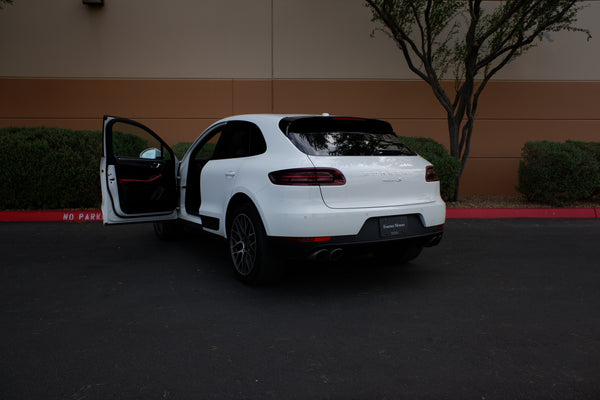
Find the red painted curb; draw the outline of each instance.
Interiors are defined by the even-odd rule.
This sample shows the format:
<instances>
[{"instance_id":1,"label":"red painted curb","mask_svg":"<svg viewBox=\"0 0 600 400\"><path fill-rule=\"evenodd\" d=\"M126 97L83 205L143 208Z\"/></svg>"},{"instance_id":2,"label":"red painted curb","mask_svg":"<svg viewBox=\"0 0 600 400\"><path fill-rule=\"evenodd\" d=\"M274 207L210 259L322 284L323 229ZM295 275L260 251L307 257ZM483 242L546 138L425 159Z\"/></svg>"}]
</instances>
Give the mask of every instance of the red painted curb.
<instances>
[{"instance_id":1,"label":"red painted curb","mask_svg":"<svg viewBox=\"0 0 600 400\"><path fill-rule=\"evenodd\" d=\"M487 219L510 218L600 218L600 208L567 208L563 209L549 208L514 209L488 208L475 208L471 209L449 208L446 211L446 219ZM84 211L76 210L55 210L51 211L0 211L0 222L102 222L102 214L100 210L88 210Z\"/></svg>"},{"instance_id":2,"label":"red painted curb","mask_svg":"<svg viewBox=\"0 0 600 400\"><path fill-rule=\"evenodd\" d=\"M21 222L25 221L34 222L54 222L58 221L67 222L95 222L102 221L102 212L99 210L89 210L85 211L75 210L56 210L52 211L0 211L0 222Z\"/></svg>"},{"instance_id":3,"label":"red painted curb","mask_svg":"<svg viewBox=\"0 0 600 400\"><path fill-rule=\"evenodd\" d=\"M555 208L507 209L488 209L484 208L478 209L455 209L451 208L446 210L446 217L449 219L455 219L460 218L464 219L473 218L600 218L600 209L586 208L571 208L559 209Z\"/></svg>"}]
</instances>

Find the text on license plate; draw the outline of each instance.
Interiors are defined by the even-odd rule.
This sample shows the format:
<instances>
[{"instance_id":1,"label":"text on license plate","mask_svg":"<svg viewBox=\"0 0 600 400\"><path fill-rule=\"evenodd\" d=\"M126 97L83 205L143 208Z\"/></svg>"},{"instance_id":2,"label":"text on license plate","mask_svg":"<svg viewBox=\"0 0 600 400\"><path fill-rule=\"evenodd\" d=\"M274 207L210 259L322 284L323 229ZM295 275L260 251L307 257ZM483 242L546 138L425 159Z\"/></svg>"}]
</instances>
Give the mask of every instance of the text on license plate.
<instances>
[{"instance_id":1,"label":"text on license plate","mask_svg":"<svg viewBox=\"0 0 600 400\"><path fill-rule=\"evenodd\" d=\"M379 219L380 231L380 237L390 237L397 236L405 234L408 230L408 220L406 216L398 216L394 217L384 217Z\"/></svg>"}]
</instances>

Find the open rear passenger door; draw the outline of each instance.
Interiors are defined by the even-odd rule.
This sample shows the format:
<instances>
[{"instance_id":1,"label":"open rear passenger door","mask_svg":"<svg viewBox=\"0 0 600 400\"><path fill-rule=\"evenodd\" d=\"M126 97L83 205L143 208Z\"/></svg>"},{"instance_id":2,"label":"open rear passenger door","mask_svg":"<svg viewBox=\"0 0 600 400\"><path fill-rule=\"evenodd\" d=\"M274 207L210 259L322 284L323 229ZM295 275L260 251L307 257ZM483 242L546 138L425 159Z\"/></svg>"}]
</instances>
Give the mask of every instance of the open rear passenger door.
<instances>
[{"instance_id":1,"label":"open rear passenger door","mask_svg":"<svg viewBox=\"0 0 600 400\"><path fill-rule=\"evenodd\" d=\"M177 160L173 152L160 137L143 125L135 121L114 117L105 116L103 123L103 155L100 166L102 197L102 209L104 224L111 224L168 220L177 218L177 200L178 196L177 179Z\"/></svg>"}]
</instances>

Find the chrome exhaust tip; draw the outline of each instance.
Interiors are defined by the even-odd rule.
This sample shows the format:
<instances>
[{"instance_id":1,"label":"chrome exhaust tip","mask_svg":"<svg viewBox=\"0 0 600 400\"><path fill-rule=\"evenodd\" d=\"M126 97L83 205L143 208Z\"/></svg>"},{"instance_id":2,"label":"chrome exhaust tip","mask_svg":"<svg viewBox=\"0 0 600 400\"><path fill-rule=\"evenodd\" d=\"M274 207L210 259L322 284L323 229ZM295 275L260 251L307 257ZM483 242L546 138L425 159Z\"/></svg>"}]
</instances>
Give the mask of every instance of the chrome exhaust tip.
<instances>
[{"instance_id":1,"label":"chrome exhaust tip","mask_svg":"<svg viewBox=\"0 0 600 400\"><path fill-rule=\"evenodd\" d=\"M325 249L321 249L314 252L308 257L310 260L317 261L325 261L329 260L330 255L329 250Z\"/></svg>"},{"instance_id":2,"label":"chrome exhaust tip","mask_svg":"<svg viewBox=\"0 0 600 400\"><path fill-rule=\"evenodd\" d=\"M335 248L337 249L333 249L330 253L330 257L331 261L337 262L338 261L343 257L344 251L344 250L340 248Z\"/></svg>"},{"instance_id":3,"label":"chrome exhaust tip","mask_svg":"<svg viewBox=\"0 0 600 400\"><path fill-rule=\"evenodd\" d=\"M424 245L424 247L431 247L435 246L440 243L441 240L443 235L441 234L435 236L430 238Z\"/></svg>"}]
</instances>

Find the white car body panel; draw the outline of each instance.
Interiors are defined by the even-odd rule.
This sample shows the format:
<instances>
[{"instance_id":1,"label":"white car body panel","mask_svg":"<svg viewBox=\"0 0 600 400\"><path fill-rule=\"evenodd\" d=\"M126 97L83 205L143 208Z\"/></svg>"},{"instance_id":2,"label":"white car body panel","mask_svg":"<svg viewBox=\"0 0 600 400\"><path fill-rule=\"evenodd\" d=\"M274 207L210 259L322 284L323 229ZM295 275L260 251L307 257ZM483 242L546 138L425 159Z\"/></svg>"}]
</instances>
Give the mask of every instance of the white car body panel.
<instances>
[{"instance_id":1,"label":"white car body panel","mask_svg":"<svg viewBox=\"0 0 600 400\"><path fill-rule=\"evenodd\" d=\"M259 207L267 232L270 236L293 237L311 237L356 235L369 218L396 215L418 214L424 226L428 227L442 225L445 220L445 206L443 202L434 202L426 204L405 206L387 207L367 207L338 210L334 211L322 203L320 190L316 187L309 191L298 191L298 196L293 196L293 192L288 192L283 196L279 196L275 193L271 192L266 193L262 203L260 197L257 204L263 204L262 208L269 211L264 213Z\"/></svg>"},{"instance_id":2,"label":"white car body panel","mask_svg":"<svg viewBox=\"0 0 600 400\"><path fill-rule=\"evenodd\" d=\"M425 182L425 169L430 163L418 156L365 156L361 157L349 156L328 157L324 156L309 156L315 167L332 167L341 171L346 179L346 184L341 186L320 186L324 201L328 207L336 209L371 207L384 207L425 204L435 202L439 194L439 182Z\"/></svg>"},{"instance_id":3,"label":"white car body panel","mask_svg":"<svg viewBox=\"0 0 600 400\"><path fill-rule=\"evenodd\" d=\"M228 159L224 160L214 160L207 163L202 170L201 189L202 202L200 208L200 214L211 217L223 219L222 217L226 211L228 202L231 197L240 166L244 159Z\"/></svg>"},{"instance_id":4,"label":"white car body panel","mask_svg":"<svg viewBox=\"0 0 600 400\"><path fill-rule=\"evenodd\" d=\"M226 237L226 215L229 203L236 194L243 194L252 201L259 213L268 236L299 237L356 235L368 218L414 214L418 215L425 228L443 225L445 220L445 204L439 195L439 182L425 182L425 167L431 164L419 156L385 156L351 157L308 156L297 149L281 131L277 123L287 115L243 115L226 118L212 125L194 143L179 165L179 197L177 210L162 214L136 215L130 218L114 207L119 202L109 201L119 194L110 187L111 168L103 157L101 166L104 222L108 224L119 223L159 221L179 218L202 225L202 215L219 219L218 229L207 229L211 232ZM255 156L208 161L201 171L201 203L198 215L191 214L186 210L185 203L190 152L212 128L228 121L248 121L257 125L263 134L267 147L266 152ZM273 184L267 175L272 171L296 168L307 168L312 166L338 168L346 178L346 186L286 186Z\"/></svg>"}]
</instances>

